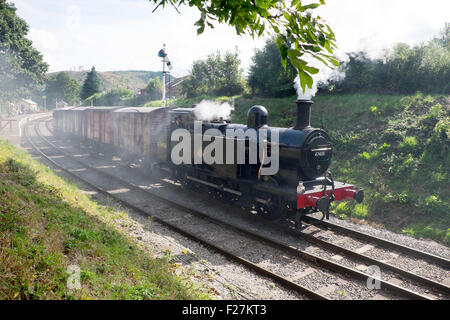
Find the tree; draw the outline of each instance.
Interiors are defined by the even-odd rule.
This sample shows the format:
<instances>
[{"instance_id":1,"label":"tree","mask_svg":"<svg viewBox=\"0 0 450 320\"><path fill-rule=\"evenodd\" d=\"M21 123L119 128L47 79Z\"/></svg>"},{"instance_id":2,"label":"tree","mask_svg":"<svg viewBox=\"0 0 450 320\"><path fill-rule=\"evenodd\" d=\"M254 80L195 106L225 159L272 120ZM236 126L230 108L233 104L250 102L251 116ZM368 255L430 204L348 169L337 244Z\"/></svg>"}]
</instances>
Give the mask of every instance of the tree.
<instances>
[{"instance_id":1,"label":"tree","mask_svg":"<svg viewBox=\"0 0 450 320\"><path fill-rule=\"evenodd\" d=\"M228 51L220 61L218 65L219 76L217 80L216 87L214 94L221 96L223 95L230 96L236 95L242 93L244 90L244 81L242 75L242 70L240 67L241 59L240 61L237 49L234 53Z\"/></svg>"},{"instance_id":2,"label":"tree","mask_svg":"<svg viewBox=\"0 0 450 320\"><path fill-rule=\"evenodd\" d=\"M84 105L89 105L100 106L133 106L134 102L133 93L130 91L124 88L117 87L108 91L97 93L92 95L84 101Z\"/></svg>"},{"instance_id":3,"label":"tree","mask_svg":"<svg viewBox=\"0 0 450 320\"><path fill-rule=\"evenodd\" d=\"M293 86L293 82L297 74L296 70L288 60L286 68L283 68L280 59L280 55L275 38L272 38L267 40L264 48L255 50L255 54L252 58L252 64L250 65L249 74L247 82L253 94L264 96L279 97L291 95L295 94L295 90Z\"/></svg>"},{"instance_id":4,"label":"tree","mask_svg":"<svg viewBox=\"0 0 450 320\"><path fill-rule=\"evenodd\" d=\"M242 93L244 90L244 85L242 75L242 71L240 68L240 61L237 49L234 53L228 52L222 57L219 51L218 53L209 55L205 60L194 61L190 74L188 78L181 83L182 89L182 93L188 97L192 97L200 95L224 95L231 96Z\"/></svg>"},{"instance_id":5,"label":"tree","mask_svg":"<svg viewBox=\"0 0 450 320\"><path fill-rule=\"evenodd\" d=\"M133 100L133 105L137 106L138 105L144 104L150 101L155 100L160 100L162 95L162 84L161 80L159 77L155 78L150 79L146 87L142 90L142 94L136 95Z\"/></svg>"},{"instance_id":6,"label":"tree","mask_svg":"<svg viewBox=\"0 0 450 320\"><path fill-rule=\"evenodd\" d=\"M158 78L154 78L149 80L148 84L145 89L145 95L148 100L156 100L161 99L162 93L162 83L159 77Z\"/></svg>"},{"instance_id":7,"label":"tree","mask_svg":"<svg viewBox=\"0 0 450 320\"><path fill-rule=\"evenodd\" d=\"M91 69L91 71L87 73L87 76L83 84L81 92L81 100L85 100L93 95L102 91L101 89L102 85L101 84L101 80L99 75L95 69L94 65Z\"/></svg>"},{"instance_id":8,"label":"tree","mask_svg":"<svg viewBox=\"0 0 450 320\"><path fill-rule=\"evenodd\" d=\"M444 47L445 45L449 50L450 48L450 22L446 22L448 23L445 23L445 27L444 28L441 32L441 41Z\"/></svg>"},{"instance_id":9,"label":"tree","mask_svg":"<svg viewBox=\"0 0 450 320\"><path fill-rule=\"evenodd\" d=\"M37 50L33 48L32 43L26 36L28 34L29 28L26 22L17 16L15 6L6 2L5 0L0 0L0 100L9 100L28 95L36 86L44 81L48 66L43 60L42 56Z\"/></svg>"},{"instance_id":10,"label":"tree","mask_svg":"<svg viewBox=\"0 0 450 320\"><path fill-rule=\"evenodd\" d=\"M283 1L263 0L148 0L157 5L153 11L159 7L169 5L175 7L186 4L196 7L200 12L200 18L195 24L198 28L196 33L200 34L205 30L205 25L214 28L214 21L227 24L235 28L238 35L246 33L253 37L268 34L277 36L277 43L281 56L281 64L286 68L288 58L299 73L301 87L305 90L306 86L312 88L314 82L312 75L317 74L319 70L311 66L309 60L317 60L328 66L340 66L337 60L333 55L333 51L336 47L334 34L330 27L318 16L313 15L311 11L325 4L325 0L319 0L319 3L314 3L303 5L301 0Z\"/></svg>"},{"instance_id":11,"label":"tree","mask_svg":"<svg viewBox=\"0 0 450 320\"><path fill-rule=\"evenodd\" d=\"M436 37L427 43L422 44L411 47L407 44L401 43L396 44L393 48L385 52L384 56L379 59L370 59L365 52L349 53L349 60L342 64L342 71L345 72L345 78L339 81L330 84L336 87L335 91L348 92L365 92L397 94L410 94L420 91L424 93L433 93L446 94L450 93L450 48L445 40L449 25L447 23L445 28L440 37Z\"/></svg>"},{"instance_id":12,"label":"tree","mask_svg":"<svg viewBox=\"0 0 450 320\"><path fill-rule=\"evenodd\" d=\"M207 60L199 60L194 62L188 78L184 80L181 84L181 90L182 94L185 94L188 98L208 94L210 86L214 86L214 77L211 71L214 70L208 68L208 64ZM210 60L214 59L212 55L207 58ZM214 67L214 64L211 66Z\"/></svg>"},{"instance_id":13,"label":"tree","mask_svg":"<svg viewBox=\"0 0 450 320\"><path fill-rule=\"evenodd\" d=\"M47 99L47 104L50 109L55 107L57 100L60 101L62 100L66 102L71 105L76 104L79 100L80 91L78 82L73 78L69 76L66 72L61 72L57 74L50 77L46 82L45 95Z\"/></svg>"}]
</instances>

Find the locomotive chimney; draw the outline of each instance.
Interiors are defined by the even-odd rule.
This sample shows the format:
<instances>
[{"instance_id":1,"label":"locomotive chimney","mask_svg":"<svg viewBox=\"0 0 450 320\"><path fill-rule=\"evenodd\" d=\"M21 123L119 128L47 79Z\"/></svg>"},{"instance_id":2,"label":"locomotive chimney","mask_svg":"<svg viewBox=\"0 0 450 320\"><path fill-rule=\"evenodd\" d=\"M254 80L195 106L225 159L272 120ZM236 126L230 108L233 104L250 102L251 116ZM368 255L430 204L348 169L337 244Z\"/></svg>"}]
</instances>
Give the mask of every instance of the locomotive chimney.
<instances>
[{"instance_id":1,"label":"locomotive chimney","mask_svg":"<svg viewBox=\"0 0 450 320\"><path fill-rule=\"evenodd\" d=\"M295 129L298 130L302 130L306 128L310 127L310 116L311 106L314 102L310 100L298 100L296 101L297 107L297 116Z\"/></svg>"}]
</instances>

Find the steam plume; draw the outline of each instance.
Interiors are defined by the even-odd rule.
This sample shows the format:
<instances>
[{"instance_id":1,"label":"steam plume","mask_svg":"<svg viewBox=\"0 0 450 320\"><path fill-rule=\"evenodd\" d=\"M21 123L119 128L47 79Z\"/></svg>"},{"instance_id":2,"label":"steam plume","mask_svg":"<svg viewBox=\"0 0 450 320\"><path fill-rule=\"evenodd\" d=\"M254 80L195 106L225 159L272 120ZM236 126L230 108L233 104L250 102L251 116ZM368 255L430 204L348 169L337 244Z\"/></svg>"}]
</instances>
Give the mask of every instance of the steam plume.
<instances>
[{"instance_id":1,"label":"steam plume","mask_svg":"<svg viewBox=\"0 0 450 320\"><path fill-rule=\"evenodd\" d=\"M194 112L197 120L206 121L210 121L215 120L221 118L225 120L231 119L231 113L235 107L226 102L222 104L211 101L204 100L196 106Z\"/></svg>"},{"instance_id":2,"label":"steam plume","mask_svg":"<svg viewBox=\"0 0 450 320\"><path fill-rule=\"evenodd\" d=\"M294 88L296 89L298 98L299 99L311 100L316 94L318 90L318 85L322 84L326 85L330 80L336 80L345 76L343 72L329 68L320 63L314 59L310 58L308 59L304 59L308 61L308 65L319 69L319 73L312 75L313 79L313 84L312 88L306 87L304 93L300 85L299 75L295 78L294 83Z\"/></svg>"}]
</instances>

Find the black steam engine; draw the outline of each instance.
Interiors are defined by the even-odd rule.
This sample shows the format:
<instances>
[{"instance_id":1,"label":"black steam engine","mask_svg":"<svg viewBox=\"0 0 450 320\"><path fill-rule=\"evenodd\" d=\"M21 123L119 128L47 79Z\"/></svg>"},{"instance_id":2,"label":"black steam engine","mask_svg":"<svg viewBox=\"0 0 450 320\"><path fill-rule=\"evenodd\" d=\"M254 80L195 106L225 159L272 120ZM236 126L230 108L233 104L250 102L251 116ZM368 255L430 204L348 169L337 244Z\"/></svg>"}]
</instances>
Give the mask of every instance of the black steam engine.
<instances>
[{"instance_id":1,"label":"black steam engine","mask_svg":"<svg viewBox=\"0 0 450 320\"><path fill-rule=\"evenodd\" d=\"M299 100L297 104L297 120L294 128L276 128L267 126L268 111L262 106L253 106L248 113L247 125L231 124L229 120L217 119L213 121L198 121L195 108L108 108L69 108L54 111L55 127L59 132L76 136L85 140L101 149L108 149L125 156L129 160L140 161L145 168L158 168L168 171L184 183L207 189L217 197L257 212L269 220L289 218L299 223L304 215L320 211L327 219L331 202L347 199L354 199L360 203L363 199L363 192L355 190L354 186L334 181L329 169L332 157L332 145L329 137L325 131L310 126L310 112L313 101ZM213 151L215 162L204 161L203 154L214 143L225 151L220 154ZM184 141L189 147L181 152L176 148L183 139L174 139L173 135L178 129L187 134L189 141ZM269 170L278 161L275 172L264 174L265 169ZM173 160L174 153L184 160L180 163ZM83 129L78 128L84 120Z\"/></svg>"}]
</instances>

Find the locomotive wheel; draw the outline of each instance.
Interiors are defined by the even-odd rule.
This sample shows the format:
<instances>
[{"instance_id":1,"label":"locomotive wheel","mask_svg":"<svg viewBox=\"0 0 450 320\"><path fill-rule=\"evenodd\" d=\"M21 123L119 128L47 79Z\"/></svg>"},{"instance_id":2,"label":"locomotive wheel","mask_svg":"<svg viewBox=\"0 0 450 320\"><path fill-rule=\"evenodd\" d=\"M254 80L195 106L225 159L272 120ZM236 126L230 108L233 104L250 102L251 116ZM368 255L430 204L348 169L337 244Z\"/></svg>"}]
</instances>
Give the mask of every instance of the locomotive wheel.
<instances>
[{"instance_id":1,"label":"locomotive wheel","mask_svg":"<svg viewBox=\"0 0 450 320\"><path fill-rule=\"evenodd\" d=\"M235 195L232 194L227 192L216 191L216 199L221 202L226 203L231 203L235 201Z\"/></svg>"},{"instance_id":2,"label":"locomotive wheel","mask_svg":"<svg viewBox=\"0 0 450 320\"><path fill-rule=\"evenodd\" d=\"M270 204L260 206L259 210L258 211L259 215L265 219L271 221L279 220L280 219L284 216L285 210L283 206L279 200L277 199L271 199Z\"/></svg>"},{"instance_id":3,"label":"locomotive wheel","mask_svg":"<svg viewBox=\"0 0 450 320\"><path fill-rule=\"evenodd\" d=\"M213 196L216 200L220 201L224 201L224 198L225 196L223 191L213 190L212 193L213 191Z\"/></svg>"},{"instance_id":4,"label":"locomotive wheel","mask_svg":"<svg viewBox=\"0 0 450 320\"><path fill-rule=\"evenodd\" d=\"M236 201L236 195L226 192L224 192L222 197L221 201L228 203L232 203L232 202Z\"/></svg>"},{"instance_id":5,"label":"locomotive wheel","mask_svg":"<svg viewBox=\"0 0 450 320\"><path fill-rule=\"evenodd\" d=\"M281 215L280 211L276 210L268 210L264 208L263 209L259 211L261 216L265 219L270 221L274 221L280 219L282 215Z\"/></svg>"},{"instance_id":6,"label":"locomotive wheel","mask_svg":"<svg viewBox=\"0 0 450 320\"><path fill-rule=\"evenodd\" d=\"M286 199L276 197L272 197L269 204L264 206L265 210L259 214L264 218L271 221L277 220L284 221L296 214L294 209L296 204L293 205Z\"/></svg>"}]
</instances>

